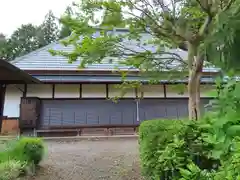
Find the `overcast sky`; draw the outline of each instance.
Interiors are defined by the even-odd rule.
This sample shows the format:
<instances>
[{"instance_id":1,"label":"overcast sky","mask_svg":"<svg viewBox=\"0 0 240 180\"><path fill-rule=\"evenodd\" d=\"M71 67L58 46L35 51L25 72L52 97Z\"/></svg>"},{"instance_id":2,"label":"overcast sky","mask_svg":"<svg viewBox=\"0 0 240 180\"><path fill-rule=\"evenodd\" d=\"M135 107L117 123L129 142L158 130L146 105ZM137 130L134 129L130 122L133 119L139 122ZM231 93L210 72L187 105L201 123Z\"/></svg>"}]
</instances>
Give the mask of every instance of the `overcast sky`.
<instances>
[{"instance_id":1,"label":"overcast sky","mask_svg":"<svg viewBox=\"0 0 240 180\"><path fill-rule=\"evenodd\" d=\"M12 32L18 27L22 24L32 23L36 25L38 25L42 22L45 15L49 10L52 10L57 17L58 17L64 12L65 8L73 2L73 0L0 0L0 33L4 33L6 35L11 35Z\"/></svg>"}]
</instances>

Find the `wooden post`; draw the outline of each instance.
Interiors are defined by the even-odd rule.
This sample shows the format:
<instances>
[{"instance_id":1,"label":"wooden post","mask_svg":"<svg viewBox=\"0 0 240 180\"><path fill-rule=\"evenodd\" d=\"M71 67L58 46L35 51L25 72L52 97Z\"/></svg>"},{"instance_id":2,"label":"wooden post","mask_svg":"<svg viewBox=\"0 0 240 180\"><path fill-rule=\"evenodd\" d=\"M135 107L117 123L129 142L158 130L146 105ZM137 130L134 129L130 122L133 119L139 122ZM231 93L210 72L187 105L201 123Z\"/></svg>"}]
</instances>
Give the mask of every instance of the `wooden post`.
<instances>
[{"instance_id":1,"label":"wooden post","mask_svg":"<svg viewBox=\"0 0 240 180\"><path fill-rule=\"evenodd\" d=\"M166 91L167 87L166 89L166 84L163 84L164 96L165 99L167 96L167 89Z\"/></svg>"},{"instance_id":2,"label":"wooden post","mask_svg":"<svg viewBox=\"0 0 240 180\"><path fill-rule=\"evenodd\" d=\"M5 96L6 88L6 84L0 84L0 134L2 130L3 115L4 105Z\"/></svg>"}]
</instances>

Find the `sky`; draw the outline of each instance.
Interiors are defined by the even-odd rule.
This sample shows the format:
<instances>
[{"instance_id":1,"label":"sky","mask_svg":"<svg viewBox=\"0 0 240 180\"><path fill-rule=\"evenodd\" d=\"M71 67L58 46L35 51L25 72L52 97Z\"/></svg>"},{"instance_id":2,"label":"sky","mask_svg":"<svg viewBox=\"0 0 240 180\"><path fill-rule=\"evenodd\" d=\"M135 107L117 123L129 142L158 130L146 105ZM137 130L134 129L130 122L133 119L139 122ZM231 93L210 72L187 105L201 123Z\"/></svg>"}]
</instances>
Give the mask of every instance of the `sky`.
<instances>
[{"instance_id":1,"label":"sky","mask_svg":"<svg viewBox=\"0 0 240 180\"><path fill-rule=\"evenodd\" d=\"M72 4L73 0L0 0L0 23L1 21L0 29L0 33L2 33L8 36L11 35L14 30L23 24L31 23L35 25L39 25L43 20L45 15L47 14L49 10L52 10L55 16L60 17L60 16L65 10L67 6Z\"/></svg>"}]
</instances>

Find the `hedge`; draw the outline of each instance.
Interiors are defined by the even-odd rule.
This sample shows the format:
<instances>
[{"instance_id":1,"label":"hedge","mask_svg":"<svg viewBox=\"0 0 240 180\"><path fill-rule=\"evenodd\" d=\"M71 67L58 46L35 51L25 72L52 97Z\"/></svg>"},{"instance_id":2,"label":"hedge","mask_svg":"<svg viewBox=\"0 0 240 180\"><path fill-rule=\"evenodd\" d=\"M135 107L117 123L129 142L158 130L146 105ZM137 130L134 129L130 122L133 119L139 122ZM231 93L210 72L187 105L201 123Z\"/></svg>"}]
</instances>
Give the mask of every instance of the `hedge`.
<instances>
[{"instance_id":1,"label":"hedge","mask_svg":"<svg viewBox=\"0 0 240 180\"><path fill-rule=\"evenodd\" d=\"M174 135L177 134L185 128L184 124L185 124L183 120L149 120L142 123L141 124L139 130L140 155L142 170L143 175L149 177L156 175L154 174L159 174L158 169L160 168L156 167L159 165L158 159L159 155L158 151L164 150L168 143L169 143L174 140Z\"/></svg>"}]
</instances>

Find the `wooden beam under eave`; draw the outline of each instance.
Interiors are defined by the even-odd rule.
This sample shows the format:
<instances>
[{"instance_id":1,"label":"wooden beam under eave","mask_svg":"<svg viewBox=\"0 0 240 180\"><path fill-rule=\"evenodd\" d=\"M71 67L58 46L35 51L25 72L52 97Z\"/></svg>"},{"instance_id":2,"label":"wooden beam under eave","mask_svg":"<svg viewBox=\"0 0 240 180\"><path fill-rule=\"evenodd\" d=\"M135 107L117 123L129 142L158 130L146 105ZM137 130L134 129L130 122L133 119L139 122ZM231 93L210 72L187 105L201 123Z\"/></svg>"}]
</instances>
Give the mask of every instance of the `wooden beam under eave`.
<instances>
[{"instance_id":1,"label":"wooden beam under eave","mask_svg":"<svg viewBox=\"0 0 240 180\"><path fill-rule=\"evenodd\" d=\"M27 95L27 84L24 84L23 95L23 97L26 97Z\"/></svg>"},{"instance_id":2,"label":"wooden beam under eave","mask_svg":"<svg viewBox=\"0 0 240 180\"><path fill-rule=\"evenodd\" d=\"M4 104L5 98L6 88L6 84L0 84L0 133L1 135L2 127L3 118Z\"/></svg>"},{"instance_id":3,"label":"wooden beam under eave","mask_svg":"<svg viewBox=\"0 0 240 180\"><path fill-rule=\"evenodd\" d=\"M167 95L166 84L163 84L164 96L164 98L167 98Z\"/></svg>"},{"instance_id":4,"label":"wooden beam under eave","mask_svg":"<svg viewBox=\"0 0 240 180\"><path fill-rule=\"evenodd\" d=\"M82 96L82 84L79 84L79 97L81 100Z\"/></svg>"},{"instance_id":5,"label":"wooden beam under eave","mask_svg":"<svg viewBox=\"0 0 240 180\"><path fill-rule=\"evenodd\" d=\"M52 97L54 100L55 96L55 84L52 84Z\"/></svg>"},{"instance_id":6,"label":"wooden beam under eave","mask_svg":"<svg viewBox=\"0 0 240 180\"><path fill-rule=\"evenodd\" d=\"M135 96L137 100L139 96L138 95L138 88L135 88Z\"/></svg>"},{"instance_id":7,"label":"wooden beam under eave","mask_svg":"<svg viewBox=\"0 0 240 180\"><path fill-rule=\"evenodd\" d=\"M109 84L106 84L106 99L109 99Z\"/></svg>"}]
</instances>

